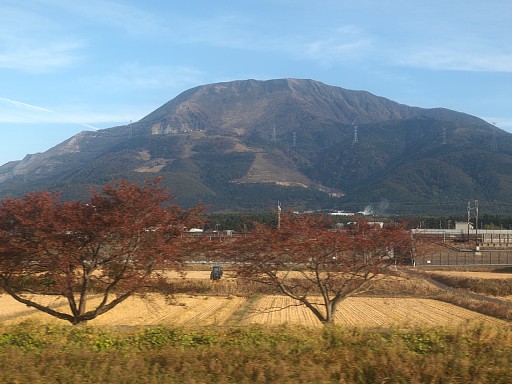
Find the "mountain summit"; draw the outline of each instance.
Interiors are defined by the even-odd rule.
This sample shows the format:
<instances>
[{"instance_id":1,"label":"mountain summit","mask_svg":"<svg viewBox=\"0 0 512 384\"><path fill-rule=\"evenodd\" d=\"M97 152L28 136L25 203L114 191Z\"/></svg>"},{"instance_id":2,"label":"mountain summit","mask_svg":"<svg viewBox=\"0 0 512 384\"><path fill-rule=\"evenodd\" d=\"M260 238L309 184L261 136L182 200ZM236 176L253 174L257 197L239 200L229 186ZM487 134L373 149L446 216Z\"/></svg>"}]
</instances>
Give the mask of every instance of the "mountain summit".
<instances>
[{"instance_id":1,"label":"mountain summit","mask_svg":"<svg viewBox=\"0 0 512 384\"><path fill-rule=\"evenodd\" d=\"M216 210L258 209L272 207L280 200L285 206L297 209L322 208L357 210L370 205L401 213L458 212L471 200L477 199L490 210L512 211L512 136L476 117L442 108L428 109L407 106L363 91L348 90L311 80L278 79L266 81L246 80L204 85L186 91L134 124L95 131L84 131L43 153L31 155L0 167L0 195L27 193L32 190L49 189L63 191L65 197L76 198L85 196L87 185L98 185L117 177L138 181L161 176L182 205L193 205L200 199Z\"/></svg>"}]
</instances>

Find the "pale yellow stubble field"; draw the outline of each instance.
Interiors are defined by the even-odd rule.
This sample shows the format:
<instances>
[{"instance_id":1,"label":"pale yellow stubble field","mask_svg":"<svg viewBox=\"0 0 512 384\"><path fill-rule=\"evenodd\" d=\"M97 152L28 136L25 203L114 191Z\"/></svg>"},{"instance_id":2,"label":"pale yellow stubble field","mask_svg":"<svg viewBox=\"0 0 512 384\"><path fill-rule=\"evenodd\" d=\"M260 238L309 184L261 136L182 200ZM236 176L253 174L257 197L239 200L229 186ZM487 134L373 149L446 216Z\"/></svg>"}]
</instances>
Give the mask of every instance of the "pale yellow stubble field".
<instances>
[{"instance_id":1,"label":"pale yellow stubble field","mask_svg":"<svg viewBox=\"0 0 512 384\"><path fill-rule=\"evenodd\" d=\"M435 270L431 273L442 275L458 277L474 279L512 279L512 273L501 273L489 272L481 271L483 272L467 271L439 271Z\"/></svg>"},{"instance_id":2,"label":"pale yellow stubble field","mask_svg":"<svg viewBox=\"0 0 512 384\"><path fill-rule=\"evenodd\" d=\"M286 324L321 327L319 320L304 306L285 296L267 295L251 298L232 296L196 295L176 295L169 297L157 294L149 294L144 298L135 296L128 299L109 312L89 322L90 326L151 326L155 325L196 326L217 326L264 324L275 325ZM341 326L358 327L399 327L418 326L422 327L453 326L486 323L509 327L509 323L446 303L429 299L409 297L392 298L372 297L349 297L341 303L336 314L336 323ZM12 324L30 320L46 323L67 323L19 303L6 294L1 294L0 299L0 324ZM167 273L167 277L175 279L200 279L209 284L217 284L209 280L209 271L188 271L182 274L173 271ZM64 299L42 299L44 303L65 311L66 305ZM232 272L226 270L223 279L230 281L235 278ZM91 307L99 299L91 299Z\"/></svg>"}]
</instances>

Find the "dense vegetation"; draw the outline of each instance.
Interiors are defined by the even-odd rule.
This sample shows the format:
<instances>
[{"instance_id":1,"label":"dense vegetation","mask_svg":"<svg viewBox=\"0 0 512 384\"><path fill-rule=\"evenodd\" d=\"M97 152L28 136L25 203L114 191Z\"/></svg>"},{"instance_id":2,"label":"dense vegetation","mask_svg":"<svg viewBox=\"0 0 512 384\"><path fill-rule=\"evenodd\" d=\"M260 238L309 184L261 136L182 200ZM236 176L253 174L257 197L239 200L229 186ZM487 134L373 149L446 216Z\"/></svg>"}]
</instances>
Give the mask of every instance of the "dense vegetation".
<instances>
[{"instance_id":1,"label":"dense vegetation","mask_svg":"<svg viewBox=\"0 0 512 384\"><path fill-rule=\"evenodd\" d=\"M329 328L321 330L288 327L270 328L221 328L181 329L162 327L124 330L77 327L46 326L28 323L16 326L0 328L0 367L2 382L9 383L235 383L456 383L510 383L512 379L512 330L481 327L464 329L380 329L372 330Z\"/></svg>"}]
</instances>

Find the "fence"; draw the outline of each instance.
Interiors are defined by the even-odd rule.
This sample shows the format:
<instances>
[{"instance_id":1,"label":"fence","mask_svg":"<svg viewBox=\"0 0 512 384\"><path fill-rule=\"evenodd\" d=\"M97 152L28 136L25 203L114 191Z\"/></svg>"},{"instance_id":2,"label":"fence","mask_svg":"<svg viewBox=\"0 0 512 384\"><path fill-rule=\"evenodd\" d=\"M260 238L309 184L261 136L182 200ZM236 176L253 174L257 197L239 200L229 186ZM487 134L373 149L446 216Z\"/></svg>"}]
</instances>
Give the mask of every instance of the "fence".
<instances>
[{"instance_id":1,"label":"fence","mask_svg":"<svg viewBox=\"0 0 512 384\"><path fill-rule=\"evenodd\" d=\"M451 251L446 251L432 252L428 254L416 257L414 261L416 266L437 267L462 267L469 266L473 267L478 266L512 266L512 250L495 250L475 251L471 250Z\"/></svg>"}]
</instances>

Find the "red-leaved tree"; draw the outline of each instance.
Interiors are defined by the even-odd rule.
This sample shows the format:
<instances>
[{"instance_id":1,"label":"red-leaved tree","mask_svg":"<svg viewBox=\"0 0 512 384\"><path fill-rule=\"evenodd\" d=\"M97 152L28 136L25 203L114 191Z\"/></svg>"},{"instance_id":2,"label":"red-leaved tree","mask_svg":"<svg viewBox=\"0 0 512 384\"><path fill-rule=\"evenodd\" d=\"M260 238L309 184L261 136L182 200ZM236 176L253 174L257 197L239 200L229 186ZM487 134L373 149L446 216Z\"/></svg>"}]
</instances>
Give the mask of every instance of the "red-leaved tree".
<instances>
[{"instance_id":1,"label":"red-leaved tree","mask_svg":"<svg viewBox=\"0 0 512 384\"><path fill-rule=\"evenodd\" d=\"M273 286L282 293L296 300L298 305L305 305L323 324L332 324L339 305L345 298L363 293L369 290L375 281L393 272L392 266L403 258L410 258L413 247L411 235L401 225L391 224L383 227L360 221L348 228L334 229L330 220L320 215L301 215L287 214L282 217L280 228L273 228L259 224L248 234L227 245L226 252L237 262L239 275L248 279Z\"/></svg>"},{"instance_id":2,"label":"red-leaved tree","mask_svg":"<svg viewBox=\"0 0 512 384\"><path fill-rule=\"evenodd\" d=\"M181 256L188 240L184 235L184 229L198 225L202 211L201 205L186 211L169 203L170 197L160 185L158 179L153 182L148 181L142 186L122 180L107 183L101 190L91 189L89 201L62 201L57 194L42 192L31 193L21 198L5 198L0 203L0 287L8 294L18 301L48 314L75 324L90 320L110 310L133 294L144 291L149 279L155 275L159 269L172 266ZM63 297L67 303L68 310L55 309L40 297ZM93 306L91 297L95 298Z\"/></svg>"}]
</instances>

